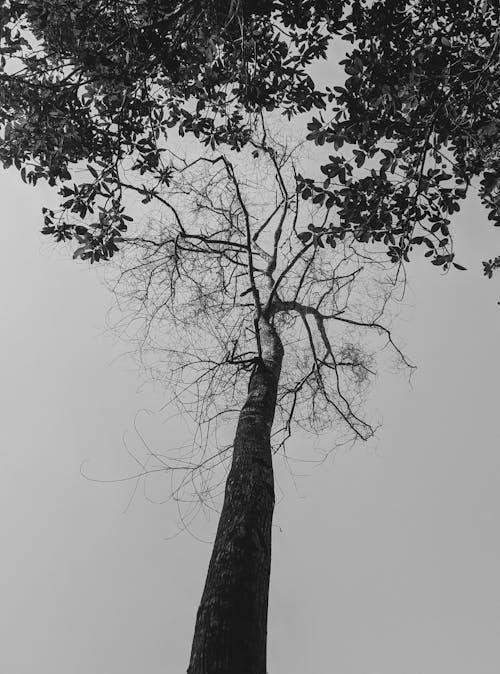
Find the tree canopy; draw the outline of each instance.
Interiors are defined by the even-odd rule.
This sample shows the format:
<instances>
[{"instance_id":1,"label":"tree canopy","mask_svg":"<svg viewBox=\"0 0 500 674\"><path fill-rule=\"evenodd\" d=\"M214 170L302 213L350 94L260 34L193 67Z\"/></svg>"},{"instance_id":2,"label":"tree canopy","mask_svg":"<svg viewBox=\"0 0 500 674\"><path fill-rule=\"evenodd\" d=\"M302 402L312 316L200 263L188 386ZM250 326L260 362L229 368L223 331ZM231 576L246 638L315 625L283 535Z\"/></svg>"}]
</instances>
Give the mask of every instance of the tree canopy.
<instances>
[{"instance_id":1,"label":"tree canopy","mask_svg":"<svg viewBox=\"0 0 500 674\"><path fill-rule=\"evenodd\" d=\"M180 135L191 133L213 149L221 143L238 150L251 140L259 114L276 110L288 118L313 111L307 138L319 145L332 144L334 152L322 167L323 176L298 176L301 195L330 211L320 239L334 246L344 237L384 244L392 261L406 261L412 247L422 245L433 264L447 268L454 262L450 220L471 188L476 187L493 223L499 225L499 21L497 4L488 0L374 2L369 0L247 3L242 0L191 2L124 2L76 0L49 0L42 2L2 2L0 9L2 62L0 104L0 123L3 130L0 158L5 167L16 165L24 180L33 184L43 178L60 187L61 211L46 210L44 232L60 240L77 239L79 257L93 261L111 258L127 225L120 168L125 165L143 181L143 198L152 200L172 178L172 167L163 159L166 137L173 126ZM315 82L310 64L324 57L339 36L349 48L342 62L346 80L327 83ZM74 171L88 164L91 180L82 180ZM485 262L485 273L490 276L500 259ZM88 217L99 206L100 217L90 227ZM303 232L304 243L312 232Z\"/></svg>"}]
</instances>

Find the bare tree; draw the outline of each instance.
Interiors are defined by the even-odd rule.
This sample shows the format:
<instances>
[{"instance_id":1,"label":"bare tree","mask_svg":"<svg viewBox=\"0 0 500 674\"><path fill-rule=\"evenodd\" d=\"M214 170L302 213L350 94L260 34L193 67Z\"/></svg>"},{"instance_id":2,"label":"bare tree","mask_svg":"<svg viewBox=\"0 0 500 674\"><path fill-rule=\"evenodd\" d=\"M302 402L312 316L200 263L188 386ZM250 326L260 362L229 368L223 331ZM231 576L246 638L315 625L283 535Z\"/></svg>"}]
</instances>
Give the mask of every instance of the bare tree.
<instances>
[{"instance_id":1,"label":"bare tree","mask_svg":"<svg viewBox=\"0 0 500 674\"><path fill-rule=\"evenodd\" d=\"M379 254L356 241L354 231L335 246L325 244L325 225L330 213L302 201L297 190L298 148L271 140L264 126L250 148L233 157L208 151L191 159L171 153L170 185L160 193L129 184L123 185L157 200L162 209L137 236L124 237L120 274L115 289L129 329L133 324L143 365L172 385L180 405L201 427L197 443L183 460L157 456L153 470L176 472L174 496L182 501L206 502L210 491L210 479L219 466L230 463L222 509L202 600L198 612L189 673L224 672L265 673L268 589L271 557L271 528L274 500L272 453L283 451L294 426L317 433L335 425L340 442L371 438L375 430L362 414L364 395L375 370L375 352L388 345L405 367L409 365L383 320L395 288L401 284L401 266L388 261L384 249ZM238 415L235 442L227 442L227 426Z\"/></svg>"}]
</instances>

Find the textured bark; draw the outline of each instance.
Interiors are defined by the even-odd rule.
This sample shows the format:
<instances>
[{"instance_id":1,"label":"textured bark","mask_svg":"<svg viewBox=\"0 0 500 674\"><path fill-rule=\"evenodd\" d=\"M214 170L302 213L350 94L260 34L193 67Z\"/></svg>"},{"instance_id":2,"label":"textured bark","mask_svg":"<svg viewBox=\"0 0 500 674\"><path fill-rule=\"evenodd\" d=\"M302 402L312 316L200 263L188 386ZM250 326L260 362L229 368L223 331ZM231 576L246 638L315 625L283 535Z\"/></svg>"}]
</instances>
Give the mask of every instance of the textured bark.
<instances>
[{"instance_id":1,"label":"textured bark","mask_svg":"<svg viewBox=\"0 0 500 674\"><path fill-rule=\"evenodd\" d=\"M283 352L280 340L271 326L261 318L260 325L262 361L257 363L250 379L248 397L240 413L234 442L232 465L226 482L225 497L201 602L198 611L188 674L266 674L267 615L271 552L271 529L274 504L274 486L270 437L276 402L277 389Z\"/></svg>"}]
</instances>

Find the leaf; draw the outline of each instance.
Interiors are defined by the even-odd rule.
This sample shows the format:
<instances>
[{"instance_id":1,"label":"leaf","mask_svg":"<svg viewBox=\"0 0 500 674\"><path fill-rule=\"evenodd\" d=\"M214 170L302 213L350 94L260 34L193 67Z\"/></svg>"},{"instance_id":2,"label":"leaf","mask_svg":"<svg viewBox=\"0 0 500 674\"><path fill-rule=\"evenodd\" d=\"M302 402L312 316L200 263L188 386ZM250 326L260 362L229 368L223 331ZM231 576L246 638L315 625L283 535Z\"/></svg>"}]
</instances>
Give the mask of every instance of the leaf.
<instances>
[{"instance_id":1,"label":"leaf","mask_svg":"<svg viewBox=\"0 0 500 674\"><path fill-rule=\"evenodd\" d=\"M358 150L354 150L355 160L355 162L358 168L359 168L364 164L366 157L365 153L361 151Z\"/></svg>"},{"instance_id":2,"label":"leaf","mask_svg":"<svg viewBox=\"0 0 500 674\"><path fill-rule=\"evenodd\" d=\"M300 239L302 243L305 243L310 240L313 235L312 232L308 231L304 231L306 232L301 232L298 234L298 238Z\"/></svg>"},{"instance_id":3,"label":"leaf","mask_svg":"<svg viewBox=\"0 0 500 674\"><path fill-rule=\"evenodd\" d=\"M76 259L83 256L83 255L88 249L86 245L80 247L75 250L72 257L74 258L72 259Z\"/></svg>"}]
</instances>

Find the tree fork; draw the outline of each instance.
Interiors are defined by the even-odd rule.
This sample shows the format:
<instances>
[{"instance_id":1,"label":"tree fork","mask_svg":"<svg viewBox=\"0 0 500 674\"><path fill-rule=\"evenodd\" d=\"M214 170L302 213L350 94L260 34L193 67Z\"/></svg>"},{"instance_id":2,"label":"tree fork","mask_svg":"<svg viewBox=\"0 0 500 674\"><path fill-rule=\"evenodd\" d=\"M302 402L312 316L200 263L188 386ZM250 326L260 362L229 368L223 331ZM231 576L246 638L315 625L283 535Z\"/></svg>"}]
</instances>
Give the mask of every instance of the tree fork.
<instances>
[{"instance_id":1,"label":"tree fork","mask_svg":"<svg viewBox=\"0 0 500 674\"><path fill-rule=\"evenodd\" d=\"M275 330L265 318L259 320L262 354L250 378L247 400L240 413L234 443L232 464L226 483L225 496L202 598L198 609L188 674L266 674L266 662L268 597L271 559L271 530L274 505L274 487L271 444L270 440L283 352L281 342Z\"/></svg>"}]
</instances>

